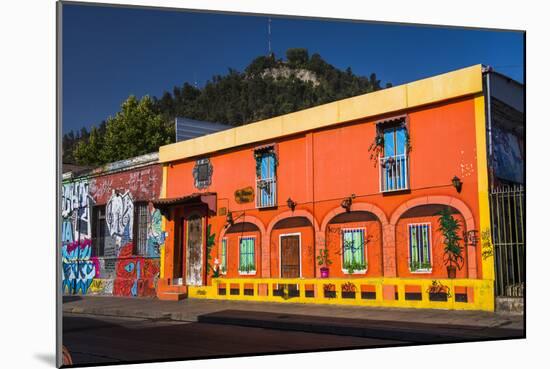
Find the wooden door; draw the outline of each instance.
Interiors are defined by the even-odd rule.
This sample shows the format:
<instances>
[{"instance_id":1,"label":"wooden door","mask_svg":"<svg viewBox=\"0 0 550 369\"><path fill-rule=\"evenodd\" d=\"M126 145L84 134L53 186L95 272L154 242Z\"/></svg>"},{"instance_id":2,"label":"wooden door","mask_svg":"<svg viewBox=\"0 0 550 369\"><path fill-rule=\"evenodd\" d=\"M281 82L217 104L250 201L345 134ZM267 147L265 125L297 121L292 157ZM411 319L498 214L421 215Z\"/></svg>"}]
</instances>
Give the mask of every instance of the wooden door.
<instances>
[{"instance_id":1,"label":"wooden door","mask_svg":"<svg viewBox=\"0 0 550 369\"><path fill-rule=\"evenodd\" d=\"M288 235L286 236L281 236L280 244L281 250L281 278L300 278L300 239L299 235Z\"/></svg>"},{"instance_id":2,"label":"wooden door","mask_svg":"<svg viewBox=\"0 0 550 369\"><path fill-rule=\"evenodd\" d=\"M186 283L189 285L201 286L203 282L203 218L198 215L191 215L186 221L186 279Z\"/></svg>"},{"instance_id":3,"label":"wooden door","mask_svg":"<svg viewBox=\"0 0 550 369\"><path fill-rule=\"evenodd\" d=\"M184 228L183 218L177 217L174 222L175 222L174 252L173 269L173 274L174 284L179 284L183 276L183 226Z\"/></svg>"}]
</instances>

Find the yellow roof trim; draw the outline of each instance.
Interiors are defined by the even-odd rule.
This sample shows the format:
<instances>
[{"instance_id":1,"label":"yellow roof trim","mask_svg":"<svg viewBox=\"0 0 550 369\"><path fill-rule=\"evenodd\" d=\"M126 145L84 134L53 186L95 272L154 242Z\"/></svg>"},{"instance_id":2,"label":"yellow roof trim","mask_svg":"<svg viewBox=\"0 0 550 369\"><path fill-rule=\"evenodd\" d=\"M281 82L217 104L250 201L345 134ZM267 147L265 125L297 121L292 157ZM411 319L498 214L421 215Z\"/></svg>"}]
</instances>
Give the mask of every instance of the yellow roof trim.
<instances>
[{"instance_id":1,"label":"yellow roof trim","mask_svg":"<svg viewBox=\"0 0 550 369\"><path fill-rule=\"evenodd\" d=\"M253 143L291 135L316 129L340 124L354 120L366 118L397 111L482 92L482 71L480 64L458 70L394 87L341 100L234 128L164 146L159 148L159 163L168 162L201 155Z\"/></svg>"}]
</instances>

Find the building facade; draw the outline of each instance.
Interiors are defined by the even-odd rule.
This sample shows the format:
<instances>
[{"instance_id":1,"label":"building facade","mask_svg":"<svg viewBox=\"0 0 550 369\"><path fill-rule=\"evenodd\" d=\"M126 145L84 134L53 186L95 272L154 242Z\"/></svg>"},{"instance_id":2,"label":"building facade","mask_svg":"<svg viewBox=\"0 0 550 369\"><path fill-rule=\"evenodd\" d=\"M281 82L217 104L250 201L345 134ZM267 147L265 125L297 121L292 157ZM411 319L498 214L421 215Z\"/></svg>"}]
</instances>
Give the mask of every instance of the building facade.
<instances>
[{"instance_id":1,"label":"building facade","mask_svg":"<svg viewBox=\"0 0 550 369\"><path fill-rule=\"evenodd\" d=\"M62 266L62 286L64 294L100 294L122 296L155 296L160 269L160 256L164 243L164 233L162 229L162 217L160 211L152 206L152 201L159 198L162 181L162 169L158 161L158 152L130 159L108 164L102 167L77 173L73 172L64 173L62 195L62 242L61 246Z\"/></svg>"},{"instance_id":2,"label":"building facade","mask_svg":"<svg viewBox=\"0 0 550 369\"><path fill-rule=\"evenodd\" d=\"M487 111L482 66L478 65L423 80L335 102L217 133L161 147L159 159L163 166L163 197L155 203L166 218L166 245L162 255L158 297L177 300L182 297L352 304L361 305L493 310L495 272L491 239L483 239L480 235L491 234L489 199L487 139ZM451 279L440 224L441 212L447 210L458 223L462 257Z\"/></svg>"}]
</instances>

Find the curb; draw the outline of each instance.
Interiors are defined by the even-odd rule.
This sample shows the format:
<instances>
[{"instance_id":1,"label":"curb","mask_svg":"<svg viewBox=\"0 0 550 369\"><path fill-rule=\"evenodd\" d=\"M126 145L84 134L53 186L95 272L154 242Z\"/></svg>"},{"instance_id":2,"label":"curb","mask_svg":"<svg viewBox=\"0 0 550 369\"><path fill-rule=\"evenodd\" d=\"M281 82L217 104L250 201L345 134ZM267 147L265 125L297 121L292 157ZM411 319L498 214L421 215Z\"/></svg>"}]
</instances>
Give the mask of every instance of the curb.
<instances>
[{"instance_id":1,"label":"curb","mask_svg":"<svg viewBox=\"0 0 550 369\"><path fill-rule=\"evenodd\" d=\"M423 343L476 341L487 339L520 338L524 337L524 331L513 329L480 327L452 325L442 326L423 323L378 321L357 319L339 318L330 318L330 321L323 317L286 314L279 314L248 311L227 310L198 316L198 322L203 323L236 325L241 326L281 330L289 330L323 334L329 334L402 341L416 343Z\"/></svg>"},{"instance_id":2,"label":"curb","mask_svg":"<svg viewBox=\"0 0 550 369\"><path fill-rule=\"evenodd\" d=\"M120 309L106 309L100 308L96 309L92 308L70 307L67 308L63 307L63 313L78 314L86 314L100 316L107 316L131 318L140 318L158 320L169 320L176 321L195 322L198 320L186 317L179 313L178 313L147 311L132 311Z\"/></svg>"}]
</instances>

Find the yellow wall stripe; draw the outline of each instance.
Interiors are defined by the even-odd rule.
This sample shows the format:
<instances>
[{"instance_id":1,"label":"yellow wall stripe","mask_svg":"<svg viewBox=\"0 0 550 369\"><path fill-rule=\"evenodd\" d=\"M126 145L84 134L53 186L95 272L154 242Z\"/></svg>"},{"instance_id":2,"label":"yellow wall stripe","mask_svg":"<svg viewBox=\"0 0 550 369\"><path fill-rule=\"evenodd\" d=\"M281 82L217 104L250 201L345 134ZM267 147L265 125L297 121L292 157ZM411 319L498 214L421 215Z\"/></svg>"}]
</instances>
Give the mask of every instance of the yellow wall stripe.
<instances>
[{"instance_id":1,"label":"yellow wall stripe","mask_svg":"<svg viewBox=\"0 0 550 369\"><path fill-rule=\"evenodd\" d=\"M475 107L476 152L477 160L478 184L479 214L479 227L480 243L482 258L482 279L494 281L495 275L493 254L494 250L491 238L491 225L489 201L488 162L487 161L486 131L485 108L485 97L482 95L476 97L474 101Z\"/></svg>"}]
</instances>

